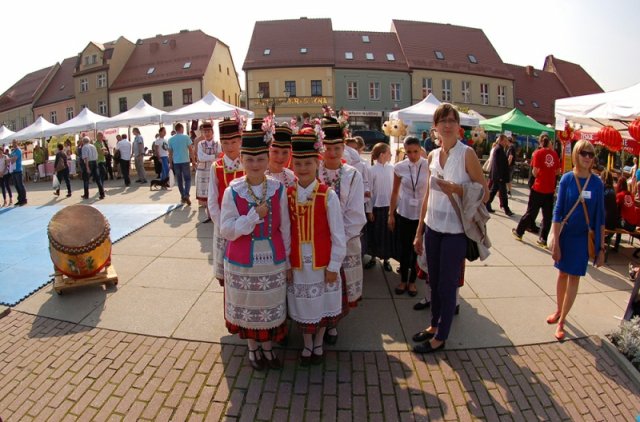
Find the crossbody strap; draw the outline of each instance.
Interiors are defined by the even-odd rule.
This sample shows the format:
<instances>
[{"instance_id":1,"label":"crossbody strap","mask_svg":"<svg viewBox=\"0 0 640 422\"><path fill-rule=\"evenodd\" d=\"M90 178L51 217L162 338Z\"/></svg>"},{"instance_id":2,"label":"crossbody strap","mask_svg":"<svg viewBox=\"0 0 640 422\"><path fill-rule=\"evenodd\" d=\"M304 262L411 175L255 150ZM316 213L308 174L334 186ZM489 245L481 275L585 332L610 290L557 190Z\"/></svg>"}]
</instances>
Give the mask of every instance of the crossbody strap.
<instances>
[{"instance_id":1,"label":"crossbody strap","mask_svg":"<svg viewBox=\"0 0 640 422\"><path fill-rule=\"evenodd\" d=\"M574 172L574 179L578 187L579 192L578 199L582 204L585 217L588 228L590 229L590 222L587 209L586 204L582 195L582 191L586 188L591 176L590 174L587 180L582 188L580 188L580 185L577 177Z\"/></svg>"}]
</instances>

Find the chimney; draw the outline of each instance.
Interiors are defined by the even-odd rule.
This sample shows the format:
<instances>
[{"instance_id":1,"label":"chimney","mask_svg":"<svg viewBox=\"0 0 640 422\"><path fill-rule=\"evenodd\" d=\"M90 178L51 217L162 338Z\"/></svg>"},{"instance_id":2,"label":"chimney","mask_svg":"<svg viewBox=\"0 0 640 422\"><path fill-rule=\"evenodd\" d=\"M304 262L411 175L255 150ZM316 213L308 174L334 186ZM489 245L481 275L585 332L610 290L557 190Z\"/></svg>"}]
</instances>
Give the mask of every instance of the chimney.
<instances>
[{"instance_id":1,"label":"chimney","mask_svg":"<svg viewBox=\"0 0 640 422\"><path fill-rule=\"evenodd\" d=\"M155 42L152 42L150 45L150 51L151 53L155 53L159 48L159 43Z\"/></svg>"},{"instance_id":2,"label":"chimney","mask_svg":"<svg viewBox=\"0 0 640 422\"><path fill-rule=\"evenodd\" d=\"M525 71L527 76L532 77L534 76L534 71L533 66L529 65L527 67L526 65Z\"/></svg>"},{"instance_id":3,"label":"chimney","mask_svg":"<svg viewBox=\"0 0 640 422\"><path fill-rule=\"evenodd\" d=\"M175 39L171 39L169 43L171 49L175 49L176 47L176 41Z\"/></svg>"}]
</instances>

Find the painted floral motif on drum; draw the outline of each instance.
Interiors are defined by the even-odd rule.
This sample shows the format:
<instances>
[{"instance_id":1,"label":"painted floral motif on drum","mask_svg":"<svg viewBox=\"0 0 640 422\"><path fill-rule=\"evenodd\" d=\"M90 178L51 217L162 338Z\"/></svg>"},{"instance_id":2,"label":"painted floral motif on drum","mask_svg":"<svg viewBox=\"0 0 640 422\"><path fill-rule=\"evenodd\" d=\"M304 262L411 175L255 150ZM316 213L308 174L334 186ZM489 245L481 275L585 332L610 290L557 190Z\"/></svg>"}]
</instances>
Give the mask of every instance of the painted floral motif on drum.
<instances>
[{"instance_id":1,"label":"painted floral motif on drum","mask_svg":"<svg viewBox=\"0 0 640 422\"><path fill-rule=\"evenodd\" d=\"M84 259L80 258L77 261L73 259L67 259L67 264L72 273L79 274L85 274L94 271L95 267L95 261L92 256L88 256Z\"/></svg>"}]
</instances>

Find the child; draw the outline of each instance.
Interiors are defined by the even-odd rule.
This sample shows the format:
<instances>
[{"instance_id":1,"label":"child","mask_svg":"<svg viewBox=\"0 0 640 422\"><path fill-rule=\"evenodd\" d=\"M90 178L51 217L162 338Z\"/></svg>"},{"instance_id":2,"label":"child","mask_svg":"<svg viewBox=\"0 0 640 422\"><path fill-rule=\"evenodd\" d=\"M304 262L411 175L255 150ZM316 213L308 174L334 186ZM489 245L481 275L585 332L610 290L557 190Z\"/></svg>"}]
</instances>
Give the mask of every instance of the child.
<instances>
[{"instance_id":1,"label":"child","mask_svg":"<svg viewBox=\"0 0 640 422\"><path fill-rule=\"evenodd\" d=\"M272 349L272 341L280 342L287 334L286 313L286 270L288 266L287 258L290 251L290 225L285 187L278 181L265 175L268 164L268 147L262 131L249 131L242 134L241 160L246 175L231 181L223 196L220 219L220 236L228 240L224 257L224 269L225 289L224 293L226 326L230 333L237 334L243 339L247 339L250 365L256 370L263 370L265 365L272 369L280 369L283 365Z\"/></svg>"},{"instance_id":2,"label":"child","mask_svg":"<svg viewBox=\"0 0 640 422\"><path fill-rule=\"evenodd\" d=\"M295 185L296 180L293 171L287 168L291 159L291 141L292 131L287 127L276 127L273 139L269 148L269 165L266 174L280 181L286 188Z\"/></svg>"},{"instance_id":3,"label":"child","mask_svg":"<svg viewBox=\"0 0 640 422\"><path fill-rule=\"evenodd\" d=\"M342 282L339 272L346 253L346 244L340 204L337 194L327 186L318 182L316 176L319 165L318 155L321 145L313 131L308 129L301 129L299 134L292 137L293 170L299 181L287 190L291 228L291 247L290 262L292 275L288 279L292 280L287 292L289 316L299 324L303 333L304 347L300 359L302 365L321 363L323 359L323 340L327 326L335 326L342 313Z\"/></svg>"},{"instance_id":4,"label":"child","mask_svg":"<svg viewBox=\"0 0 640 422\"><path fill-rule=\"evenodd\" d=\"M223 260L226 247L226 239L220 236L220 218L221 206L224 192L232 180L244 176L240 156L241 139L239 122L234 120L226 120L221 122L219 126L220 132L221 148L223 153L223 157L217 160L211 165L207 200L209 215L214 224L213 253L214 274L221 286L224 285L224 269Z\"/></svg>"},{"instance_id":5,"label":"child","mask_svg":"<svg viewBox=\"0 0 640 422\"><path fill-rule=\"evenodd\" d=\"M371 202L372 208L372 212L368 213L369 226L368 228L371 259L364 268L372 268L376 263L376 257L383 260L383 269L388 272L393 271L389 262L391 254L391 246L392 236L387 224L388 220L390 200L393 186L394 172L394 166L390 163L391 157L391 151L389 145L384 143L377 143L372 150L372 159L374 163L370 170Z\"/></svg>"}]
</instances>

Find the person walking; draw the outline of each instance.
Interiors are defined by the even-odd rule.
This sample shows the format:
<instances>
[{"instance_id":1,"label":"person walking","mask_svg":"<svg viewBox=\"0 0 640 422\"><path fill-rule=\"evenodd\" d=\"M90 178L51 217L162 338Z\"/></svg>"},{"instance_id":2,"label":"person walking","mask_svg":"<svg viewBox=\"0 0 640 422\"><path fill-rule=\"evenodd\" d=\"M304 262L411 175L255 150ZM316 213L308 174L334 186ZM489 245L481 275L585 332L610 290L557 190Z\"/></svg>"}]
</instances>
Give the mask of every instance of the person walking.
<instances>
[{"instance_id":1,"label":"person walking","mask_svg":"<svg viewBox=\"0 0 640 422\"><path fill-rule=\"evenodd\" d=\"M144 157L145 153L144 148L144 141L142 137L138 128L133 128L132 132L134 136L134 140L132 144L133 150L133 154L137 176L136 183L147 183L146 177L146 173L144 167Z\"/></svg>"},{"instance_id":2,"label":"person walking","mask_svg":"<svg viewBox=\"0 0 640 422\"><path fill-rule=\"evenodd\" d=\"M57 152L55 156L54 167L56 171L56 175L60 184L54 193L58 197L60 193L60 185L64 179L68 192L66 196L69 197L72 195L69 174L68 158L66 153L64 151L64 147L62 143L58 143L57 148Z\"/></svg>"},{"instance_id":3,"label":"person walking","mask_svg":"<svg viewBox=\"0 0 640 422\"><path fill-rule=\"evenodd\" d=\"M594 264L598 267L603 265L605 256L604 239L604 223L605 217L603 184L599 177L592 174L595 155L595 150L592 144L584 139L576 143L572 152L573 170L564 174L560 180L557 199L553 214L553 241L550 247L555 268L558 268L557 287L557 310L546 318L547 324L557 324L554 336L559 342L565 338L564 324L577 296L580 277L585 275L590 256L588 243L593 241L594 251Z\"/></svg>"},{"instance_id":4,"label":"person walking","mask_svg":"<svg viewBox=\"0 0 640 422\"><path fill-rule=\"evenodd\" d=\"M169 157L168 144L165 138L166 136L166 128L162 127L159 129L158 138L154 141L153 150L155 155L161 164L161 168L160 179L164 182L168 182L169 178Z\"/></svg>"},{"instance_id":5,"label":"person walking","mask_svg":"<svg viewBox=\"0 0 640 422\"><path fill-rule=\"evenodd\" d=\"M487 211L491 213L495 212L490 205L498 192L500 196L500 204L507 216L513 216L514 214L510 209L508 204L507 189L507 184L509 180L509 168L507 156L504 149L508 147L508 139L506 135L502 134L499 137L499 146L494 149L492 159L490 166L490 171L491 187L489 199L486 205Z\"/></svg>"},{"instance_id":6,"label":"person walking","mask_svg":"<svg viewBox=\"0 0 640 422\"><path fill-rule=\"evenodd\" d=\"M516 228L511 230L513 235L517 240L522 240L524 234L526 230L535 228L535 219L540 209L542 209L542 225L539 232L539 237L537 242L538 246L546 248L548 235L550 230L552 217L554 196L556 185L556 179L561 171L561 164L558 156L552 148L549 136L544 132L539 139L540 148L535 151L532 158L532 173L535 179L531 188L526 212L521 218Z\"/></svg>"},{"instance_id":7,"label":"person walking","mask_svg":"<svg viewBox=\"0 0 640 422\"><path fill-rule=\"evenodd\" d=\"M11 174L10 172L11 166L11 162L8 150L4 150L0 148L0 185L2 190L3 200L3 207L13 204L12 197L12 193L10 185ZM7 193L10 200L7 203Z\"/></svg>"},{"instance_id":8,"label":"person walking","mask_svg":"<svg viewBox=\"0 0 640 422\"><path fill-rule=\"evenodd\" d=\"M127 138L126 135L122 135L120 141L116 144L116 148L119 153L119 156L117 160L119 163L119 168L126 187L130 186L131 183L130 178L130 163L132 151L130 142Z\"/></svg>"},{"instance_id":9,"label":"person walking","mask_svg":"<svg viewBox=\"0 0 640 422\"><path fill-rule=\"evenodd\" d=\"M101 182L104 186L104 183L107 179L107 166L105 152L108 151L107 142L104 136L103 132L98 132L96 136L96 140L93 145L96 149L98 158L97 159L98 172L101 179Z\"/></svg>"},{"instance_id":10,"label":"person walking","mask_svg":"<svg viewBox=\"0 0 640 422\"><path fill-rule=\"evenodd\" d=\"M192 151L192 142L190 138L184 134L184 127L181 122L175 125L176 135L172 136L168 141L169 153L169 163L170 167L174 172L181 197L181 203L191 206L189 195L191 184L191 174L190 167Z\"/></svg>"},{"instance_id":11,"label":"person walking","mask_svg":"<svg viewBox=\"0 0 640 422\"><path fill-rule=\"evenodd\" d=\"M511 198L512 196L512 183L516 162L516 146L513 137L510 133L507 137L508 142L507 144L506 151L508 166L508 170L509 174L508 178L507 191L508 197Z\"/></svg>"},{"instance_id":12,"label":"person walking","mask_svg":"<svg viewBox=\"0 0 640 422\"><path fill-rule=\"evenodd\" d=\"M27 204L26 189L23 182L22 151L15 138L12 142L12 149L10 157L12 168L11 174L17 193L17 201L14 206L22 206Z\"/></svg>"},{"instance_id":13,"label":"person walking","mask_svg":"<svg viewBox=\"0 0 640 422\"><path fill-rule=\"evenodd\" d=\"M97 184L99 191L99 199L104 199L105 194L102 182L102 179L99 174L97 161L98 155L96 147L90 143L90 138L86 136L82 138L83 145L82 150L82 157L87 177L83 178L84 192L82 196L83 199L88 199L89 195L89 183L88 176L90 175Z\"/></svg>"}]
</instances>

